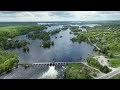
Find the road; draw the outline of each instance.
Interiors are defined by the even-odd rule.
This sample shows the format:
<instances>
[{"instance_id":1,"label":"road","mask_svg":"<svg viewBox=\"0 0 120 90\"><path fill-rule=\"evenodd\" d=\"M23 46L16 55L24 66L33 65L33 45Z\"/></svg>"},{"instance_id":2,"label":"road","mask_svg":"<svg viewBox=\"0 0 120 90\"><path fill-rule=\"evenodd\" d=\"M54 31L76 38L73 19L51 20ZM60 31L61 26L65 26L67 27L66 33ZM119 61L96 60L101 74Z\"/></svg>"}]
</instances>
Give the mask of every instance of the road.
<instances>
[{"instance_id":1,"label":"road","mask_svg":"<svg viewBox=\"0 0 120 90\"><path fill-rule=\"evenodd\" d=\"M108 79L120 73L120 67L112 71L111 72L104 75L100 77L96 78L97 79Z\"/></svg>"},{"instance_id":2,"label":"road","mask_svg":"<svg viewBox=\"0 0 120 90\"><path fill-rule=\"evenodd\" d=\"M98 56L100 57L95 57L99 62L100 64L104 66L104 65L108 66L111 70L112 68L112 71L97 78L94 79L108 79L120 73L120 66L119 68L115 68L109 67L108 62L107 59L102 56ZM91 44L98 49L99 50L101 49L94 44ZM91 43L90 39L88 37L88 41ZM118 56L119 56L119 55L118 54Z\"/></svg>"},{"instance_id":3,"label":"road","mask_svg":"<svg viewBox=\"0 0 120 90\"><path fill-rule=\"evenodd\" d=\"M105 57L101 55L102 56L98 56L94 57L100 64L104 66L108 66L109 68L108 61Z\"/></svg>"},{"instance_id":4,"label":"road","mask_svg":"<svg viewBox=\"0 0 120 90\"><path fill-rule=\"evenodd\" d=\"M88 65L87 62L82 62L83 64L91 68L100 72L101 74L102 72L100 70Z\"/></svg>"}]
</instances>

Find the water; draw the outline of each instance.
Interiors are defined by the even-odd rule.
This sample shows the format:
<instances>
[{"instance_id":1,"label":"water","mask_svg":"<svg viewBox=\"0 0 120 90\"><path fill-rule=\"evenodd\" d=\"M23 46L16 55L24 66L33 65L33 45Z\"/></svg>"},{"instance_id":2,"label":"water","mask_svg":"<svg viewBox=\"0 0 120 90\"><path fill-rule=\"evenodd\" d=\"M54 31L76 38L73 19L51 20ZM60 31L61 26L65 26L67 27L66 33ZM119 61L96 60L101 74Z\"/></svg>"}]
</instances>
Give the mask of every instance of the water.
<instances>
[{"instance_id":1,"label":"water","mask_svg":"<svg viewBox=\"0 0 120 90\"><path fill-rule=\"evenodd\" d=\"M81 61L80 57L81 58L83 58L83 59L89 56L90 53L93 53L93 49L94 47L84 42L80 43L73 43L70 39L75 36L71 34L69 29L67 30L63 30L59 33L55 34L56 35L51 36L51 40L54 41L55 44L49 48L46 48L40 47L40 40L36 39L37 40L28 40L30 39L26 38L26 35L23 35L15 37L14 39L30 41L30 45L28 45L29 49L30 49L29 53L25 53L20 49L9 50L7 51L14 52L20 57L20 63L31 63L48 62L70 62ZM63 72L65 67L59 66L61 67L56 67L50 66L52 67L39 68L31 67L25 70L23 67L20 67L7 74L1 76L0 78L3 79L57 79L63 78ZM55 26L47 27L49 28L44 31L48 31L59 28L62 28L62 25L57 25L59 26ZM62 36L62 38L59 37ZM57 38L54 37L56 36Z\"/></svg>"},{"instance_id":2,"label":"water","mask_svg":"<svg viewBox=\"0 0 120 90\"><path fill-rule=\"evenodd\" d=\"M20 63L31 63L48 62L54 62L52 61L59 62L66 62L77 61L81 61L80 58L84 58L83 59L87 57L88 55L89 54L93 52L93 47L90 45L84 42L80 43L80 44L76 42L77 43L73 43L70 39L75 36L71 35L73 34L70 34L70 30L69 29L67 30L63 30L59 33L55 35L51 36L51 40L54 41L54 46L49 47L51 48L46 48L40 47L40 40L36 39L37 40L28 40L30 39L26 38L26 35L18 36L14 38L16 39L29 41L30 42L30 46L29 44L28 46L30 50L29 53L24 53L21 49L9 50L10 51L15 52L20 58ZM59 28L63 26L54 26L49 28L45 31L53 30L53 27L54 29ZM56 35L57 39L55 37ZM62 38L59 37L62 36Z\"/></svg>"},{"instance_id":3,"label":"water","mask_svg":"<svg viewBox=\"0 0 120 90\"><path fill-rule=\"evenodd\" d=\"M57 70L55 70L55 66L49 66L48 72L47 70L43 75L38 78L39 79L56 79L58 74Z\"/></svg>"},{"instance_id":4,"label":"water","mask_svg":"<svg viewBox=\"0 0 120 90\"><path fill-rule=\"evenodd\" d=\"M0 76L0 79L57 79L55 78L59 79L63 79L62 78L64 67L61 66L57 67L49 66L51 67L30 67L26 69L24 67L20 67L16 69L13 69L11 72Z\"/></svg>"}]
</instances>

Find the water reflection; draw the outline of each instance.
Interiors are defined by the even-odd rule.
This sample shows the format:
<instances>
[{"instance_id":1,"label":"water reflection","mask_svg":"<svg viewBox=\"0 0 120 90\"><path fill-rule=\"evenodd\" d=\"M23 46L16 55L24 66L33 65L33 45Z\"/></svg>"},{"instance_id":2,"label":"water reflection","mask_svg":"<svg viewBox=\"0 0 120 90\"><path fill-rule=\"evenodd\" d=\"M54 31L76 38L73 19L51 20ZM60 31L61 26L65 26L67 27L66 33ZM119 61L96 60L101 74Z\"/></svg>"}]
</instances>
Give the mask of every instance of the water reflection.
<instances>
[{"instance_id":1,"label":"water reflection","mask_svg":"<svg viewBox=\"0 0 120 90\"><path fill-rule=\"evenodd\" d=\"M29 53L24 53L21 49L7 50L10 51L15 52L20 58L20 63L29 63L46 62L54 62L52 61L59 62L68 62L73 61L71 62L77 61L81 61L81 58L83 58L83 59L88 56L88 54L92 53L93 51L93 47L90 45L84 42L80 43L74 43L70 40L73 36L74 35L70 34L70 30L69 29L67 30L63 30L59 33L55 35L51 36L51 40L54 41L55 45L50 47L51 48L46 48L40 47L40 40L36 39L37 40L28 40L30 39L26 38L26 35L18 36L13 39L24 40L31 42L30 43L30 45L28 45L30 50ZM63 72L65 67L61 67L63 66L59 67L54 68L56 69L51 68L51 69L46 67L40 68L35 68L31 67L25 70L23 67L20 67L7 74L0 76L1 79L37 79L41 77L46 73L45 75L48 75L48 73L47 71L54 71L57 76L57 77L54 78L63 78ZM62 25L58 25L60 26L54 26L48 27L45 31L53 30L58 28L62 28ZM62 36L62 38L59 37ZM56 37L58 38L55 38Z\"/></svg>"},{"instance_id":2,"label":"water reflection","mask_svg":"<svg viewBox=\"0 0 120 90\"><path fill-rule=\"evenodd\" d=\"M30 45L28 45L30 50L29 53L24 53L22 50L18 49L12 50L12 52L15 52L20 58L20 63L29 63L46 62L53 62L51 61L59 62L57 61L61 62L65 62L69 61L67 62L76 61L81 61L80 57L81 58L83 58L83 59L88 56L88 54L93 52L93 47L90 45L84 42L80 43L81 44L77 43L73 43L70 39L74 36L71 34L70 35L70 31L69 29L67 30L63 30L59 33L55 34L56 35L51 36L51 40L54 41L55 44L49 48L46 48L40 47L40 40L36 39L37 40L28 40L30 39L26 38L26 35L18 36L14 38L16 39L29 41L30 43ZM62 28L61 24L60 26L54 26L49 27L46 31L52 30L57 28ZM59 37L62 36L62 38ZM55 38L56 37L58 38Z\"/></svg>"}]
</instances>

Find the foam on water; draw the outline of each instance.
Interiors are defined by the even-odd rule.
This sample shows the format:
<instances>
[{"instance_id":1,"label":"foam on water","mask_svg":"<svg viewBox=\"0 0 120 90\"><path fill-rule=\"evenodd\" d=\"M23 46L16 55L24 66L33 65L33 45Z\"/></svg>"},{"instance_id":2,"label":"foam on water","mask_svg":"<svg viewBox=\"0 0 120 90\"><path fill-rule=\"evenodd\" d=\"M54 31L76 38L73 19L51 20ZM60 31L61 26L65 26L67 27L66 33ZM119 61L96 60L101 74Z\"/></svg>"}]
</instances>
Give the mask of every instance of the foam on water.
<instances>
[{"instance_id":1,"label":"foam on water","mask_svg":"<svg viewBox=\"0 0 120 90\"><path fill-rule=\"evenodd\" d=\"M49 66L49 67L48 71L43 74L43 75L38 78L39 79L56 79L58 74L57 70L55 70L55 66Z\"/></svg>"}]
</instances>

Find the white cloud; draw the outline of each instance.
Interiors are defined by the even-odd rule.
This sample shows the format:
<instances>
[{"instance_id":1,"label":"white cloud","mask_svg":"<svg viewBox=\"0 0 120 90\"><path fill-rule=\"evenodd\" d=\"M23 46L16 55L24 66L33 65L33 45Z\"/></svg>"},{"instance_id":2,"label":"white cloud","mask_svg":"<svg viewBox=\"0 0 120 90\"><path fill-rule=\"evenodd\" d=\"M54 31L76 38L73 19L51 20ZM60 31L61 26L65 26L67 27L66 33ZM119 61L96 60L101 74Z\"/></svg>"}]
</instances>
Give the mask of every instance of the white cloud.
<instances>
[{"instance_id":1,"label":"white cloud","mask_svg":"<svg viewBox=\"0 0 120 90\"><path fill-rule=\"evenodd\" d=\"M84 21L91 20L89 21L98 20L120 20L120 11L0 11L0 21Z\"/></svg>"}]
</instances>

